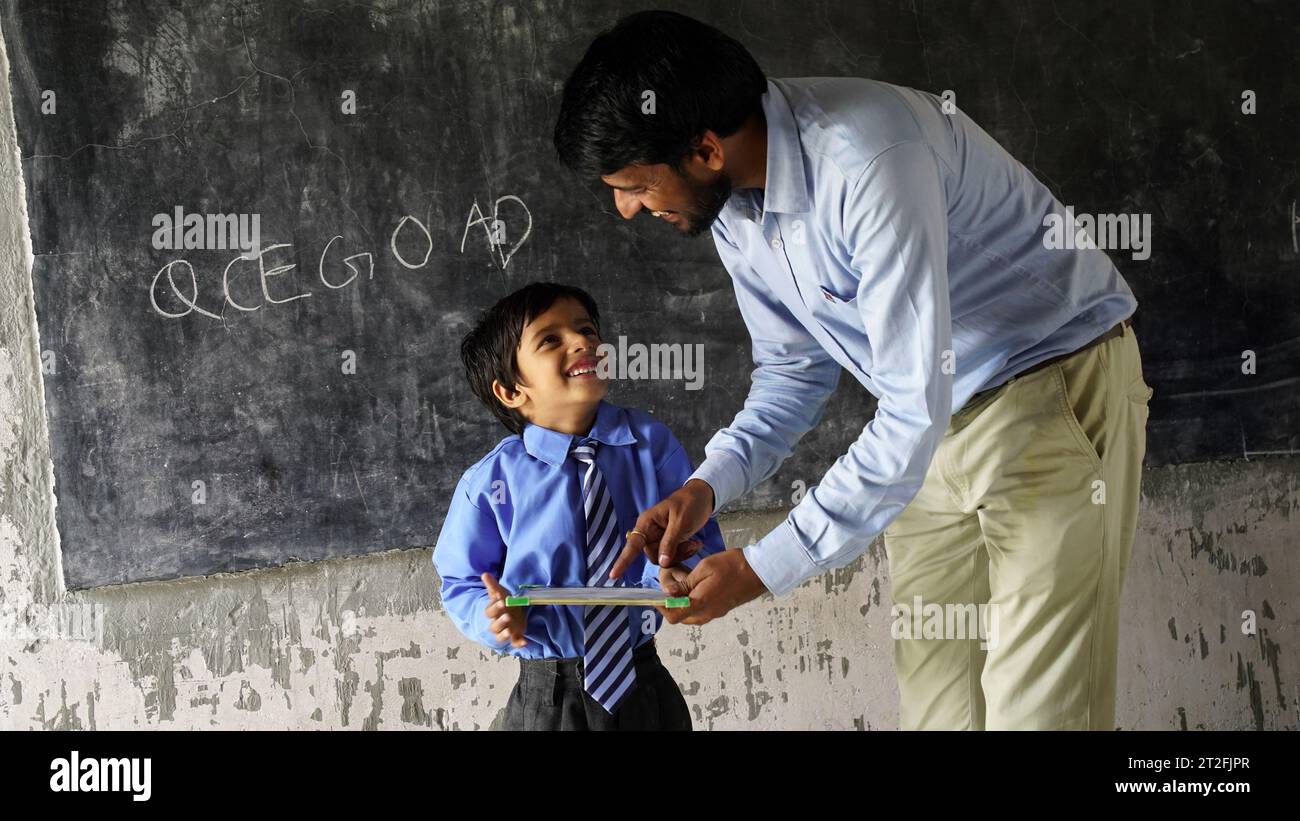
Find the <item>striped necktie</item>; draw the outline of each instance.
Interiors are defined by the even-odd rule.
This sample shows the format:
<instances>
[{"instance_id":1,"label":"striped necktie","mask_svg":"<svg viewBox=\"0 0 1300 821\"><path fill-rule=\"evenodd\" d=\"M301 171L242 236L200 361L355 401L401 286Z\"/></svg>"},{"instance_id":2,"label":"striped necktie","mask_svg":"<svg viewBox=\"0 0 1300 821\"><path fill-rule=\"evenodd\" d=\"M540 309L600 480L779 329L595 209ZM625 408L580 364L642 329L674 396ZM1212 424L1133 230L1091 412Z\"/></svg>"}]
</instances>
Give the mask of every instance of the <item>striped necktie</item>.
<instances>
[{"instance_id":1,"label":"striped necktie","mask_svg":"<svg viewBox=\"0 0 1300 821\"><path fill-rule=\"evenodd\" d=\"M619 702L635 683L629 613L625 606L587 605L584 612L584 690L611 715ZM587 586L610 586L624 582L608 578L608 573L622 546L623 534L619 531L611 495L595 460L597 440L575 437L572 454L585 468L581 479L585 520L587 527L586 550Z\"/></svg>"}]
</instances>

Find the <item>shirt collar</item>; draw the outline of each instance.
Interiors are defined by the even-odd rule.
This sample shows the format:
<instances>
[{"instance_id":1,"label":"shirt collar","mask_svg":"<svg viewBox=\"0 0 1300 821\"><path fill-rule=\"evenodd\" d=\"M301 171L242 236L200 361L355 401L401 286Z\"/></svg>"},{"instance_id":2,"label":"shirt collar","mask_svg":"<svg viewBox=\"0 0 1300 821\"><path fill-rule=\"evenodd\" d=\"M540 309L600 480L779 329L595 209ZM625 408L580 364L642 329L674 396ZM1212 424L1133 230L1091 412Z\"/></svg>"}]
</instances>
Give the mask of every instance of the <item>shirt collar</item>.
<instances>
[{"instance_id":1,"label":"shirt collar","mask_svg":"<svg viewBox=\"0 0 1300 821\"><path fill-rule=\"evenodd\" d=\"M591 430L585 437L563 433L530 423L525 426L522 436L526 451L531 455L556 467L562 466L568 456L574 438L591 438L605 445L629 445L638 442L628 425L626 415L622 408L602 400L598 407L596 417Z\"/></svg>"},{"instance_id":2,"label":"shirt collar","mask_svg":"<svg viewBox=\"0 0 1300 821\"><path fill-rule=\"evenodd\" d=\"M762 214L758 212L752 192L739 191L729 202L729 206L742 218L759 222L765 221L767 213L806 213L809 209L803 151L798 128L792 111L784 94L770 78L767 82L767 90L761 99L767 130L767 149L765 182Z\"/></svg>"}]
</instances>

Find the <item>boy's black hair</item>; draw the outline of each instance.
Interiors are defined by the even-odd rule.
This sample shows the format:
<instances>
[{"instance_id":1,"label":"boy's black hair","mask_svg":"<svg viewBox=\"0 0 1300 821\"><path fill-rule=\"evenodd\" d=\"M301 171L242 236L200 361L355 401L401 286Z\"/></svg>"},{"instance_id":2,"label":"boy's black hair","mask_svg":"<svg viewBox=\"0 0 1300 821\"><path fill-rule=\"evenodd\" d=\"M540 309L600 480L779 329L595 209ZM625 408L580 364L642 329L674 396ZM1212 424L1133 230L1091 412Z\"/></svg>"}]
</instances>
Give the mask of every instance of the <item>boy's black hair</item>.
<instances>
[{"instance_id":1,"label":"boy's black hair","mask_svg":"<svg viewBox=\"0 0 1300 821\"><path fill-rule=\"evenodd\" d=\"M600 318L596 303L587 292L577 287L554 283L533 282L501 299L482 314L480 320L466 335L461 344L461 357L472 392L490 409L501 423L514 434L521 434L528 421L518 410L504 406L493 393L492 384L495 379L513 391L520 381L516 357L524 328L530 321L544 313L560 298L573 298L582 304L595 324L598 335L600 330Z\"/></svg>"},{"instance_id":2,"label":"boy's black hair","mask_svg":"<svg viewBox=\"0 0 1300 821\"><path fill-rule=\"evenodd\" d=\"M586 177L594 178L614 173L628 165L668 163L677 169L703 131L711 130L721 137L732 136L754 112L761 112L761 98L766 90L766 78L756 61L741 43L712 27L684 15L667 11L641 11L621 18L613 28L597 36L565 84L553 141L562 164ZM654 91L655 113L642 113L644 91Z\"/></svg>"}]
</instances>

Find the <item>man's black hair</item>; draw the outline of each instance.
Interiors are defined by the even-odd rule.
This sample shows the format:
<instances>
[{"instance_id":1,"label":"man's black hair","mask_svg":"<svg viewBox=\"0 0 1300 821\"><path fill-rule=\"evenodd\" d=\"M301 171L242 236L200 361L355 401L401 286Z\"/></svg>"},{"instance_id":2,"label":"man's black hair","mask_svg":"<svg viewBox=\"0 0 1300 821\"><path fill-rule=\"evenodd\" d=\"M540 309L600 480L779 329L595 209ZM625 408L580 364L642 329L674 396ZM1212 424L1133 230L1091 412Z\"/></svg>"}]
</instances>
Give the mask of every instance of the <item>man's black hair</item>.
<instances>
[{"instance_id":1,"label":"man's black hair","mask_svg":"<svg viewBox=\"0 0 1300 821\"><path fill-rule=\"evenodd\" d=\"M530 321L544 313L560 298L576 299L587 311L600 333L600 318L596 303L586 291L576 287L555 283L533 282L501 299L482 314L480 320L466 335L461 344L461 357L472 392L477 396L512 433L521 434L528 420L517 410L506 407L494 395L492 385L495 379L510 389L515 390L520 381L516 357L524 328Z\"/></svg>"},{"instance_id":2,"label":"man's black hair","mask_svg":"<svg viewBox=\"0 0 1300 821\"><path fill-rule=\"evenodd\" d=\"M643 11L623 17L613 28L597 36L565 84L553 141L562 164L588 178L604 177L632 164L668 163L678 170L698 137L707 129L724 138L733 135L753 113L761 112L761 98L766 90L766 77L746 47L717 29L684 15L666 11ZM643 92L654 92L654 113L643 113Z\"/></svg>"}]
</instances>

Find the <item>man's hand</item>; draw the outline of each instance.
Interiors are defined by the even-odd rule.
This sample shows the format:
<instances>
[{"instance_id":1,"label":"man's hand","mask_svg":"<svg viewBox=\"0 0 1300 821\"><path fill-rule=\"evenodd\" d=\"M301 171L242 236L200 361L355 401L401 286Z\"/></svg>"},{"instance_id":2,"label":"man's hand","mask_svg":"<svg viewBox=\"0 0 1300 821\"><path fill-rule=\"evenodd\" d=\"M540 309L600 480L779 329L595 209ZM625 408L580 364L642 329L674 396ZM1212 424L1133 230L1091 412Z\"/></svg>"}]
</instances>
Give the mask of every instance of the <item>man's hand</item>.
<instances>
[{"instance_id":1,"label":"man's hand","mask_svg":"<svg viewBox=\"0 0 1300 821\"><path fill-rule=\"evenodd\" d=\"M683 567L662 568L660 575L661 586L668 592L668 584L675 585L678 591L675 595L688 593L692 603L686 608L656 608L668 623L700 625L726 614L734 608L751 601L768 590L749 564L742 550L733 549L705 557L689 574L682 578Z\"/></svg>"},{"instance_id":2,"label":"man's hand","mask_svg":"<svg viewBox=\"0 0 1300 821\"><path fill-rule=\"evenodd\" d=\"M706 525L714 510L714 497L712 488L702 480L692 479L672 494L640 515L634 529L646 535L645 540L634 534L630 537L610 571L610 578L618 578L642 550L650 562L664 568L670 567L695 554L683 542Z\"/></svg>"},{"instance_id":3,"label":"man's hand","mask_svg":"<svg viewBox=\"0 0 1300 821\"><path fill-rule=\"evenodd\" d=\"M507 592L490 573L485 573L480 577L489 591L490 602L483 612L491 620L490 629L499 642L510 641L515 648L523 647L528 643L525 637L526 607L506 607L505 602Z\"/></svg>"}]
</instances>

